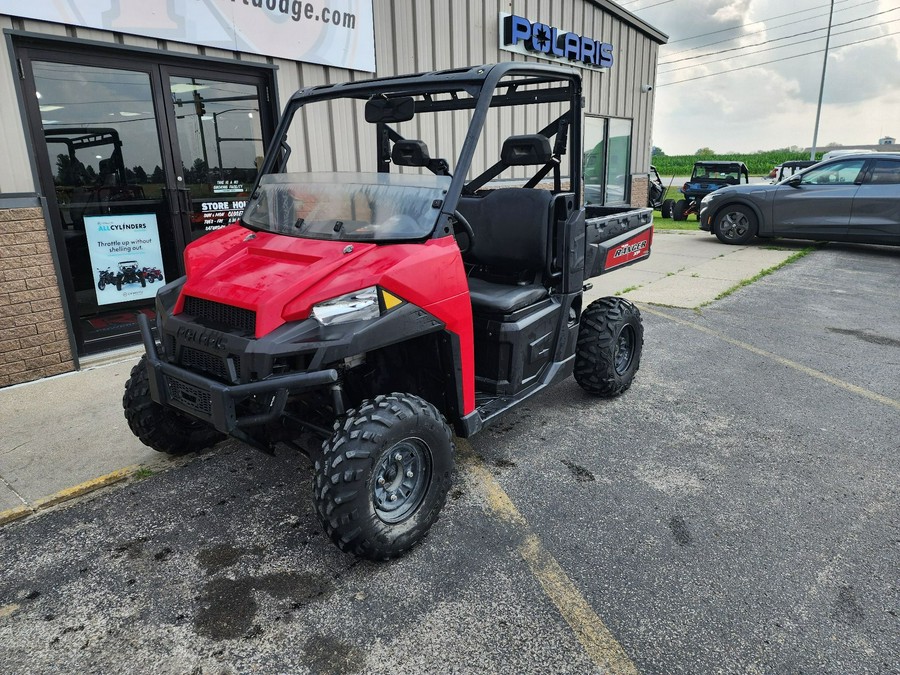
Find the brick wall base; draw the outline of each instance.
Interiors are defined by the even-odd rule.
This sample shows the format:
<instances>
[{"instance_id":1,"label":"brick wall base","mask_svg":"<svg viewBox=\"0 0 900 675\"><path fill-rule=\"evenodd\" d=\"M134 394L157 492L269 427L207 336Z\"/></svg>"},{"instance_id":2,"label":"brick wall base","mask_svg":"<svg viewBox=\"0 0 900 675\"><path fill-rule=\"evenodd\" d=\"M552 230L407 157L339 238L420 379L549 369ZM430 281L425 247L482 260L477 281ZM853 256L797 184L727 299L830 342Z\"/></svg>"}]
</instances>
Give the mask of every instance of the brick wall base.
<instances>
[{"instance_id":1,"label":"brick wall base","mask_svg":"<svg viewBox=\"0 0 900 675\"><path fill-rule=\"evenodd\" d=\"M0 209L0 387L6 386L71 371L75 369L54 262L51 255L47 229L41 208Z\"/></svg>"},{"instance_id":2,"label":"brick wall base","mask_svg":"<svg viewBox=\"0 0 900 675\"><path fill-rule=\"evenodd\" d=\"M645 174L632 175L631 184L631 205L635 207L647 207L649 199L649 176Z\"/></svg>"}]
</instances>

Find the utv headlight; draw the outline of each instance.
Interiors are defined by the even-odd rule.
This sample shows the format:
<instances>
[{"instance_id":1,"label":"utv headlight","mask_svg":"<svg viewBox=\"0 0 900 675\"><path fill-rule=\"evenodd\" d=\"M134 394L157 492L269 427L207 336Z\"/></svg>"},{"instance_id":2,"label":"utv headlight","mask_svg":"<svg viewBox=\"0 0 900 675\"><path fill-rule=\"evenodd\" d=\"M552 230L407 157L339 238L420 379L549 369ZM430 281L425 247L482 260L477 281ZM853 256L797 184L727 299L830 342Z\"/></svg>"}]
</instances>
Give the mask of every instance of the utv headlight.
<instances>
[{"instance_id":1,"label":"utv headlight","mask_svg":"<svg viewBox=\"0 0 900 675\"><path fill-rule=\"evenodd\" d=\"M373 286L314 305L311 311L311 316L323 326L376 318L380 315L380 311L377 288Z\"/></svg>"}]
</instances>

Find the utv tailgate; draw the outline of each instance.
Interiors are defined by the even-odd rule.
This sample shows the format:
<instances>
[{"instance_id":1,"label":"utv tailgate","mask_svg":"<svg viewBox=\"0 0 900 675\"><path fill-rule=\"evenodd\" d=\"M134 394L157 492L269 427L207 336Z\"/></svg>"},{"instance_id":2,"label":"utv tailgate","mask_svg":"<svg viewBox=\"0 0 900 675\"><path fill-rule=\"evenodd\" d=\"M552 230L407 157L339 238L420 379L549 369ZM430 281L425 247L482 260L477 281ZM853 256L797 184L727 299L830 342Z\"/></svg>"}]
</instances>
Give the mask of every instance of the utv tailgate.
<instances>
[{"instance_id":1,"label":"utv tailgate","mask_svg":"<svg viewBox=\"0 0 900 675\"><path fill-rule=\"evenodd\" d=\"M647 258L650 254L653 234L652 209L644 208L616 212L607 208L604 215L602 207L587 207L586 230L585 277L593 277Z\"/></svg>"}]
</instances>

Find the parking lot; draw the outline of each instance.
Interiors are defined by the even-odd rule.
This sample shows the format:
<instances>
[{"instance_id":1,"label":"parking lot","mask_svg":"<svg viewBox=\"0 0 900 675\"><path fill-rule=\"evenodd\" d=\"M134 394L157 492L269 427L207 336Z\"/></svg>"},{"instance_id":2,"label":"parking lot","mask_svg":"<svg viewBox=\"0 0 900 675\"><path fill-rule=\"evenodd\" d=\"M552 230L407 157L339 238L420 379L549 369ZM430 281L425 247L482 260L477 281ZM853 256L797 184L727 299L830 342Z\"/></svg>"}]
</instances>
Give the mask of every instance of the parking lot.
<instances>
[{"instance_id":1,"label":"parking lot","mask_svg":"<svg viewBox=\"0 0 900 675\"><path fill-rule=\"evenodd\" d=\"M897 478L900 467L900 249L830 244L700 311L642 304L645 332L644 359L633 388L616 400L591 399L569 379L469 441L459 441L455 484L441 518L422 545L401 560L383 564L358 561L339 552L324 536L311 506L309 462L286 450L272 459L232 440L193 460L0 530L0 662L7 673L91 672L496 673L555 672L900 673L900 499Z\"/></svg>"}]
</instances>

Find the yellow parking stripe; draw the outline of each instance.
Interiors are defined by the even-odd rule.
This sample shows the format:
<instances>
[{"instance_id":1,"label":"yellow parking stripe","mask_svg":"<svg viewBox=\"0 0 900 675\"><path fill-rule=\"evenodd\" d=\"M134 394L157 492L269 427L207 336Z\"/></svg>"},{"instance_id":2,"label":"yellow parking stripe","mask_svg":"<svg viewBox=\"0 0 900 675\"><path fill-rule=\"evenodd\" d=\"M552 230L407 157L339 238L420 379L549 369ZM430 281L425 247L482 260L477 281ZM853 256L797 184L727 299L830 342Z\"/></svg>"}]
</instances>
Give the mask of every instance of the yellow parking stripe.
<instances>
[{"instance_id":1,"label":"yellow parking stripe","mask_svg":"<svg viewBox=\"0 0 900 675\"><path fill-rule=\"evenodd\" d=\"M889 407L900 410L900 401L885 396L831 376L797 362L785 358L701 325L677 317L640 303L639 305L642 312L646 312L685 326L715 337L723 341L782 365L798 371L837 387Z\"/></svg>"},{"instance_id":2,"label":"yellow parking stripe","mask_svg":"<svg viewBox=\"0 0 900 675\"><path fill-rule=\"evenodd\" d=\"M600 618L593 610L556 560L542 545L538 537L528 529L528 523L508 495L475 455L470 445L463 439L456 439L467 470L481 486L490 507L499 518L521 530L522 539L518 551L547 596L555 606L595 665L604 672L619 674L637 674L637 668Z\"/></svg>"}]
</instances>

